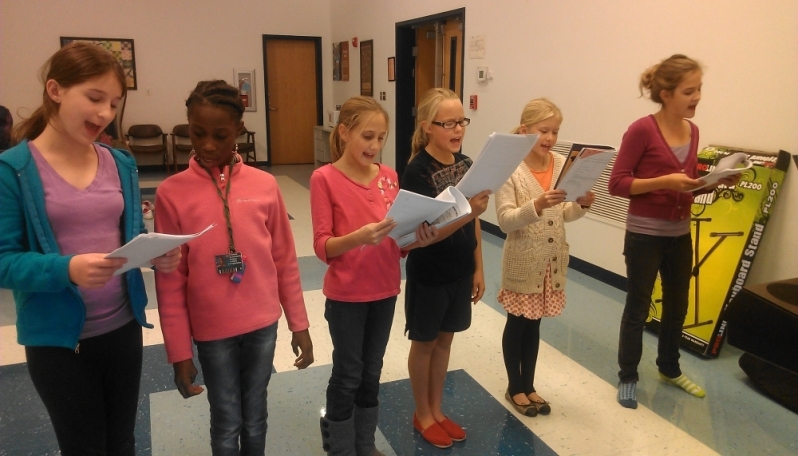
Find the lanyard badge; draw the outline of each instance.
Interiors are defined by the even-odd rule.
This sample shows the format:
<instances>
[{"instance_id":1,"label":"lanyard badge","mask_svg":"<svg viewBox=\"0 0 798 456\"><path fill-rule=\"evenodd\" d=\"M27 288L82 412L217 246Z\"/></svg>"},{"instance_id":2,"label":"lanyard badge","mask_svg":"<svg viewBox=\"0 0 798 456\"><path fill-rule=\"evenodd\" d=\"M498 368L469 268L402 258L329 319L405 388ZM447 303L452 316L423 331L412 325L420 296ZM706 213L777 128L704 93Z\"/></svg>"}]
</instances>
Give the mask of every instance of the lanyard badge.
<instances>
[{"instance_id":1,"label":"lanyard badge","mask_svg":"<svg viewBox=\"0 0 798 456\"><path fill-rule=\"evenodd\" d=\"M218 195L223 203L224 214L228 232L229 246L228 253L214 256L215 266L218 274L231 274L230 279L236 283L240 283L245 267L243 254L236 251L234 243L233 232L228 201L229 194L231 189L233 165L234 161L231 161L228 170L228 175L227 184L224 196L217 185L210 170L205 168L211 178ZM221 179L224 183L224 174Z\"/></svg>"}]
</instances>

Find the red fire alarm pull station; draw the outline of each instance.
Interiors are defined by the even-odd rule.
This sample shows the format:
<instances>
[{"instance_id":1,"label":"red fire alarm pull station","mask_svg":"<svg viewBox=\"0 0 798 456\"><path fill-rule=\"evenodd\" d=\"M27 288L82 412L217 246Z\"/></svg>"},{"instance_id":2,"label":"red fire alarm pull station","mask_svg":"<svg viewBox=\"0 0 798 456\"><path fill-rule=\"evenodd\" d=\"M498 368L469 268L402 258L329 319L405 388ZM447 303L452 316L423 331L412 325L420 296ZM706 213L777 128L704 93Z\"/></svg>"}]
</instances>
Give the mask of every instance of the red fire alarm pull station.
<instances>
[{"instance_id":1,"label":"red fire alarm pull station","mask_svg":"<svg viewBox=\"0 0 798 456\"><path fill-rule=\"evenodd\" d=\"M470 98L469 104L469 108L472 110L476 110L477 108L478 100L477 95L471 95Z\"/></svg>"}]
</instances>

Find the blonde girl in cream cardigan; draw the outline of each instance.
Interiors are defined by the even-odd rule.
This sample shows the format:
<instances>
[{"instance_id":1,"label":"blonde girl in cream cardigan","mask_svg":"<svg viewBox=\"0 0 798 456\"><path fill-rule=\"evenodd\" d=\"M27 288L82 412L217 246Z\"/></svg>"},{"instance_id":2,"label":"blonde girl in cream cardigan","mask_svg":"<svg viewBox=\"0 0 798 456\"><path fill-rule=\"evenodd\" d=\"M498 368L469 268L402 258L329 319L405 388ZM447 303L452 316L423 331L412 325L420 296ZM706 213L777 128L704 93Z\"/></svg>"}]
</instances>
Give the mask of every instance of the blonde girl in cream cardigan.
<instances>
[{"instance_id":1,"label":"blonde girl in cream cardigan","mask_svg":"<svg viewBox=\"0 0 798 456\"><path fill-rule=\"evenodd\" d=\"M507 236L503 249L502 284L497 298L507 312L507 320L502 339L503 354L508 377L508 387L505 397L518 412L527 416L545 415L550 413L552 406L535 391L534 380L539 346L541 317L559 316L565 305L565 279L568 262L568 245L565 238L564 223L583 217L595 199L593 191L581 196L574 202L563 202L566 195L564 191L551 189L566 160L550 150L556 143L562 119L561 111L547 99L534 99L525 106L521 118L521 124L512 132L522 134L539 134L539 140L496 195L496 208L499 227Z\"/></svg>"}]
</instances>

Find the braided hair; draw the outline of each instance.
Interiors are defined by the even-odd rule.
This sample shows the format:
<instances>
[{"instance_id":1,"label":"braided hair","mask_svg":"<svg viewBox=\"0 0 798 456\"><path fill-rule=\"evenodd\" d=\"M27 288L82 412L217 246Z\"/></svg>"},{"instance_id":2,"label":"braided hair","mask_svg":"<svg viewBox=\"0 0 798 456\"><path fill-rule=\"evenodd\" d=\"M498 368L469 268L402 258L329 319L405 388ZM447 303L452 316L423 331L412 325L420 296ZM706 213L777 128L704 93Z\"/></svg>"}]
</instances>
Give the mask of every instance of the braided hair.
<instances>
[{"instance_id":1,"label":"braided hair","mask_svg":"<svg viewBox=\"0 0 798 456\"><path fill-rule=\"evenodd\" d=\"M215 106L221 107L228 110L236 121L241 121L245 108L241 100L239 90L222 80L200 81L185 102L189 115L193 107L204 104L209 104Z\"/></svg>"}]
</instances>

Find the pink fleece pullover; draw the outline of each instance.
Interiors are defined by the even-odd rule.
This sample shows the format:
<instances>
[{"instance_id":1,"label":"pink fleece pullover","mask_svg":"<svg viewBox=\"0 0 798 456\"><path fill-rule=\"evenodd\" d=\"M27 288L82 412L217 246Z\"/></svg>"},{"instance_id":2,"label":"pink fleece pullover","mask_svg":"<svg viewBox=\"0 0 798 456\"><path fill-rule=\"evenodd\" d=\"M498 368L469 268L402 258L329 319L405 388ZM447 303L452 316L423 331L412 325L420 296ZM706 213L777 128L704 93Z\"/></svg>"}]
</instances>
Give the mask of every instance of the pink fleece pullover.
<instances>
[{"instance_id":1,"label":"pink fleece pullover","mask_svg":"<svg viewBox=\"0 0 798 456\"><path fill-rule=\"evenodd\" d=\"M157 232L172 234L189 234L198 232L215 222L216 227L200 237L184 245L178 270L169 274L156 273L156 286L160 318L168 360L173 363L192 358L192 338L201 341L217 340L243 334L266 327L278 321L282 308L285 312L289 328L293 332L304 331L309 325L302 290L294 242L287 212L275 179L270 174L237 162L231 176L225 176L225 183L220 182L219 170L214 172L213 181L206 170L192 159L187 170L166 179L157 189L155 227ZM236 250L245 256L246 270L240 283L231 282L229 273L217 274L213 256L228 253L228 232L223 211L223 204L215 189L217 185L224 196L226 185L232 185L228 199Z\"/></svg>"}]
</instances>

